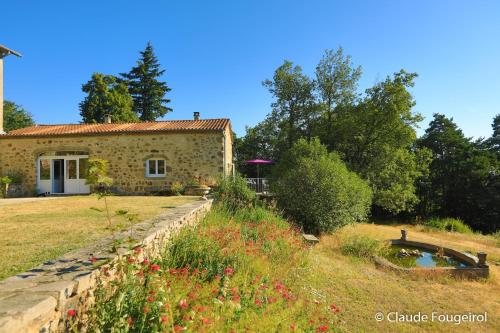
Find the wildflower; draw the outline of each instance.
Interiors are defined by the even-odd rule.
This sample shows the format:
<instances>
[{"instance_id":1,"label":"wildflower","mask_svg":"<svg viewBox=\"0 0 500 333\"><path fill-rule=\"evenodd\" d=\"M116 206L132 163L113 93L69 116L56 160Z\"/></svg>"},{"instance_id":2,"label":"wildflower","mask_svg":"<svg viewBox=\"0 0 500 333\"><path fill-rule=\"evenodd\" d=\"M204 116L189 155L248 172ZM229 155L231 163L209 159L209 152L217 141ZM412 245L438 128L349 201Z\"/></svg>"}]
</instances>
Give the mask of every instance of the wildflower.
<instances>
[{"instance_id":1,"label":"wildflower","mask_svg":"<svg viewBox=\"0 0 500 333\"><path fill-rule=\"evenodd\" d=\"M335 305L336 304L331 304L330 306L330 310L333 312L337 313L340 312L340 308Z\"/></svg>"},{"instance_id":2,"label":"wildflower","mask_svg":"<svg viewBox=\"0 0 500 333\"><path fill-rule=\"evenodd\" d=\"M236 302L240 302L241 298L240 295L236 294L232 296L232 301Z\"/></svg>"},{"instance_id":3,"label":"wildflower","mask_svg":"<svg viewBox=\"0 0 500 333\"><path fill-rule=\"evenodd\" d=\"M204 306L200 306L197 308L198 312L205 312L206 310L206 308Z\"/></svg>"},{"instance_id":4,"label":"wildflower","mask_svg":"<svg viewBox=\"0 0 500 333\"><path fill-rule=\"evenodd\" d=\"M164 323L168 322L168 317L166 316L161 316L161 321Z\"/></svg>"},{"instance_id":5,"label":"wildflower","mask_svg":"<svg viewBox=\"0 0 500 333\"><path fill-rule=\"evenodd\" d=\"M154 271L158 271L160 270L160 266L156 264L152 264L150 267L151 270Z\"/></svg>"},{"instance_id":6,"label":"wildflower","mask_svg":"<svg viewBox=\"0 0 500 333\"><path fill-rule=\"evenodd\" d=\"M222 278L218 275L215 275L214 278L218 283L221 279Z\"/></svg>"},{"instance_id":7,"label":"wildflower","mask_svg":"<svg viewBox=\"0 0 500 333\"><path fill-rule=\"evenodd\" d=\"M262 301L259 299L255 299L255 304L257 307L261 307L262 305Z\"/></svg>"},{"instance_id":8,"label":"wildflower","mask_svg":"<svg viewBox=\"0 0 500 333\"><path fill-rule=\"evenodd\" d=\"M148 306L144 306L143 311L144 314L146 314L150 312L150 308Z\"/></svg>"},{"instance_id":9,"label":"wildflower","mask_svg":"<svg viewBox=\"0 0 500 333\"><path fill-rule=\"evenodd\" d=\"M328 331L328 326L324 325L317 327L316 330L318 332L324 332Z\"/></svg>"},{"instance_id":10,"label":"wildflower","mask_svg":"<svg viewBox=\"0 0 500 333\"><path fill-rule=\"evenodd\" d=\"M72 309L71 309L67 311L67 315L68 317L72 317L76 315L76 310Z\"/></svg>"},{"instance_id":11,"label":"wildflower","mask_svg":"<svg viewBox=\"0 0 500 333\"><path fill-rule=\"evenodd\" d=\"M183 331L184 329L183 327L179 325L175 325L174 327L174 331L177 332Z\"/></svg>"},{"instance_id":12,"label":"wildflower","mask_svg":"<svg viewBox=\"0 0 500 333\"><path fill-rule=\"evenodd\" d=\"M211 322L210 321L208 318L202 317L201 320L203 324L207 325Z\"/></svg>"},{"instance_id":13,"label":"wildflower","mask_svg":"<svg viewBox=\"0 0 500 333\"><path fill-rule=\"evenodd\" d=\"M140 247L135 247L134 250L135 253L138 254L142 252L142 248Z\"/></svg>"},{"instance_id":14,"label":"wildflower","mask_svg":"<svg viewBox=\"0 0 500 333\"><path fill-rule=\"evenodd\" d=\"M155 299L151 296L148 296L147 298L147 302L153 302L154 300Z\"/></svg>"},{"instance_id":15,"label":"wildflower","mask_svg":"<svg viewBox=\"0 0 500 333\"><path fill-rule=\"evenodd\" d=\"M133 317L128 317L127 322L129 326L132 326L134 322L134 321Z\"/></svg>"},{"instance_id":16,"label":"wildflower","mask_svg":"<svg viewBox=\"0 0 500 333\"><path fill-rule=\"evenodd\" d=\"M217 298L221 301L224 301L225 299L226 298L222 295L221 295Z\"/></svg>"},{"instance_id":17,"label":"wildflower","mask_svg":"<svg viewBox=\"0 0 500 333\"><path fill-rule=\"evenodd\" d=\"M130 265L131 264L135 262L135 259L130 257L127 259L127 261Z\"/></svg>"},{"instance_id":18,"label":"wildflower","mask_svg":"<svg viewBox=\"0 0 500 333\"><path fill-rule=\"evenodd\" d=\"M89 262L93 264L98 260L94 257L93 257L89 259Z\"/></svg>"},{"instance_id":19,"label":"wildflower","mask_svg":"<svg viewBox=\"0 0 500 333\"><path fill-rule=\"evenodd\" d=\"M184 299L179 302L179 306L183 309L184 309L188 308L188 304L186 300Z\"/></svg>"},{"instance_id":20,"label":"wildflower","mask_svg":"<svg viewBox=\"0 0 500 333\"><path fill-rule=\"evenodd\" d=\"M277 298L275 297L269 297L268 299L268 303L275 303L277 300Z\"/></svg>"},{"instance_id":21,"label":"wildflower","mask_svg":"<svg viewBox=\"0 0 500 333\"><path fill-rule=\"evenodd\" d=\"M227 267L224 272L225 275L228 276L232 276L234 272L234 271L231 267Z\"/></svg>"},{"instance_id":22,"label":"wildflower","mask_svg":"<svg viewBox=\"0 0 500 333\"><path fill-rule=\"evenodd\" d=\"M142 271L140 271L136 273L136 276L141 277L145 276L144 275L144 272Z\"/></svg>"},{"instance_id":23,"label":"wildflower","mask_svg":"<svg viewBox=\"0 0 500 333\"><path fill-rule=\"evenodd\" d=\"M149 260L148 259L144 259L142 263L144 265L148 265L149 264Z\"/></svg>"},{"instance_id":24,"label":"wildflower","mask_svg":"<svg viewBox=\"0 0 500 333\"><path fill-rule=\"evenodd\" d=\"M290 326L290 330L295 331L296 329L296 324L291 324Z\"/></svg>"}]
</instances>

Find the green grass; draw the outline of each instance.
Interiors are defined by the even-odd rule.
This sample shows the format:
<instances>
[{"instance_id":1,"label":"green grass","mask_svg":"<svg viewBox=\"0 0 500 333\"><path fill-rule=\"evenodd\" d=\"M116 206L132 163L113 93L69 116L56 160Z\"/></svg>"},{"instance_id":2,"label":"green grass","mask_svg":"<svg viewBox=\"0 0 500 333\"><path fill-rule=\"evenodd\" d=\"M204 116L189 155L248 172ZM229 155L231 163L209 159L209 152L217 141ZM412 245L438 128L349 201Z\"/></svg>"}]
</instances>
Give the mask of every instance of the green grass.
<instances>
[{"instance_id":1,"label":"green grass","mask_svg":"<svg viewBox=\"0 0 500 333\"><path fill-rule=\"evenodd\" d=\"M450 218L431 218L425 221L424 220L424 225L446 231L464 233L473 233L472 229L462 221L460 219Z\"/></svg>"},{"instance_id":2,"label":"green grass","mask_svg":"<svg viewBox=\"0 0 500 333\"><path fill-rule=\"evenodd\" d=\"M94 196L73 196L64 198L40 201L17 203L1 203L0 208L0 279L22 272L37 266L48 260L56 258L68 252L85 246L113 232L108 227L104 212L98 211L103 209L103 200L99 200ZM125 210L132 214L137 214L138 220L148 219L170 208L195 200L195 197L183 197L125 196L125 197L109 197L110 211ZM117 227L124 227L128 224L123 217L114 217L113 224Z\"/></svg>"}]
</instances>

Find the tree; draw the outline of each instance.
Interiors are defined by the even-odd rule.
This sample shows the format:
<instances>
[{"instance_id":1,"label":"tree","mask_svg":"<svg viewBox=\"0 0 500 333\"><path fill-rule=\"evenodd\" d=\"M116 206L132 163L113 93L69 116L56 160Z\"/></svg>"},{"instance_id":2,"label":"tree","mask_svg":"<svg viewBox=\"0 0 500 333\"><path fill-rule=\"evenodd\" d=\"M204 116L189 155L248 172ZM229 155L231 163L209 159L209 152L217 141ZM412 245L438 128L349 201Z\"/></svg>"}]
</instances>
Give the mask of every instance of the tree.
<instances>
[{"instance_id":1,"label":"tree","mask_svg":"<svg viewBox=\"0 0 500 333\"><path fill-rule=\"evenodd\" d=\"M365 219L371 205L371 191L368 185L354 173L349 171L337 154L328 152L326 147L322 145L316 137L309 141L302 138L298 140L290 150L286 152L273 171L271 190L276 196L278 204L291 219L301 225L306 232L320 233L332 231L347 224L361 221Z\"/></svg>"},{"instance_id":2,"label":"tree","mask_svg":"<svg viewBox=\"0 0 500 333\"><path fill-rule=\"evenodd\" d=\"M335 111L337 107L352 105L356 97L357 83L361 75L362 71L360 66L354 68L351 63L351 56L345 56L341 46L335 52L332 50L326 50L323 57L320 61L316 68L316 76L317 88L320 98L320 102L324 107L326 116L324 120L325 129L321 140L331 149L333 148L334 137L332 132L333 128L332 124Z\"/></svg>"},{"instance_id":3,"label":"tree","mask_svg":"<svg viewBox=\"0 0 500 333\"><path fill-rule=\"evenodd\" d=\"M311 126L312 120L316 118L313 112L314 97L313 95L314 83L310 78L303 74L300 66L293 66L293 62L285 61L275 72L272 80L265 80L263 84L276 99L272 104L273 109L272 114L268 117L268 121L273 122L279 130L279 144L283 145L285 149L290 148L304 133L312 131L305 126Z\"/></svg>"},{"instance_id":4,"label":"tree","mask_svg":"<svg viewBox=\"0 0 500 333\"><path fill-rule=\"evenodd\" d=\"M170 99L165 98L166 93L171 90L166 83L157 79L164 74L165 70L161 70L158 60L154 53L152 45L149 41L144 51L140 52L141 57L136 66L131 69L129 73L124 73L120 74L126 82L133 99L133 110L139 117L141 121L154 121L172 111L170 107L164 106L170 102Z\"/></svg>"},{"instance_id":5,"label":"tree","mask_svg":"<svg viewBox=\"0 0 500 333\"><path fill-rule=\"evenodd\" d=\"M118 82L116 77L99 73L94 73L89 81L82 86L82 91L88 94L80 104L80 112L83 123L103 123L106 115L111 115L114 122L137 122L138 118L132 110L133 100L129 93L126 85L122 82Z\"/></svg>"},{"instance_id":6,"label":"tree","mask_svg":"<svg viewBox=\"0 0 500 333\"><path fill-rule=\"evenodd\" d=\"M490 149L498 154L498 155L500 159L500 114L499 114L495 116L493 120L492 127L493 132L491 137L490 138L486 140L487 144L487 145Z\"/></svg>"},{"instance_id":7,"label":"tree","mask_svg":"<svg viewBox=\"0 0 500 333\"><path fill-rule=\"evenodd\" d=\"M416 74L401 70L391 78L387 77L385 81L379 83L366 91L366 95L359 103L342 107L338 112L333 126L334 138L334 150L338 152L351 169L356 172L369 183L373 191L373 203L383 210L394 214L411 211L418 199L415 193L414 183L421 174L421 166L417 166L417 156L412 147L416 139L416 128L418 123L422 118L418 113L414 113L412 109L415 103L413 97L407 88L413 87Z\"/></svg>"},{"instance_id":8,"label":"tree","mask_svg":"<svg viewBox=\"0 0 500 333\"><path fill-rule=\"evenodd\" d=\"M500 181L500 163L494 153L471 142L471 138L466 138L463 133L453 121L441 114L435 114L423 137L419 139L418 145L429 149L434 156L430 167L430 189L418 192L424 197L420 200L430 203L424 207L423 213L429 215L435 214L445 217L449 216L461 219L476 230L489 231L494 231L500 228Z\"/></svg>"},{"instance_id":9,"label":"tree","mask_svg":"<svg viewBox=\"0 0 500 333\"><path fill-rule=\"evenodd\" d=\"M4 130L7 132L17 129L31 126L35 124L31 114L27 111L21 106L13 102L5 100L4 103Z\"/></svg>"}]
</instances>

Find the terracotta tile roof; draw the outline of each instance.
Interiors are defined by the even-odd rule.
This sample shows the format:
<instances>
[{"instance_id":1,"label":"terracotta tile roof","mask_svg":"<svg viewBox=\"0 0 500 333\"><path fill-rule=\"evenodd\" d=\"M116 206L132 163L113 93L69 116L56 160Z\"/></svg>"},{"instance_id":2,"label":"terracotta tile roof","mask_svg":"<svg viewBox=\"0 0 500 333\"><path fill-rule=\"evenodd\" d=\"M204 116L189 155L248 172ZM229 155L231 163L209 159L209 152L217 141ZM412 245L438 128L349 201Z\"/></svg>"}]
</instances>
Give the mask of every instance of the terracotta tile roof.
<instances>
[{"instance_id":1,"label":"terracotta tile roof","mask_svg":"<svg viewBox=\"0 0 500 333\"><path fill-rule=\"evenodd\" d=\"M0 137L14 137L37 136L55 136L78 135L108 134L119 133L171 132L208 131L221 131L231 124L229 119L204 119L200 120L178 120L153 122L131 123L95 124L73 124L51 125L37 125L33 126L11 131L5 135L0 135Z\"/></svg>"}]
</instances>

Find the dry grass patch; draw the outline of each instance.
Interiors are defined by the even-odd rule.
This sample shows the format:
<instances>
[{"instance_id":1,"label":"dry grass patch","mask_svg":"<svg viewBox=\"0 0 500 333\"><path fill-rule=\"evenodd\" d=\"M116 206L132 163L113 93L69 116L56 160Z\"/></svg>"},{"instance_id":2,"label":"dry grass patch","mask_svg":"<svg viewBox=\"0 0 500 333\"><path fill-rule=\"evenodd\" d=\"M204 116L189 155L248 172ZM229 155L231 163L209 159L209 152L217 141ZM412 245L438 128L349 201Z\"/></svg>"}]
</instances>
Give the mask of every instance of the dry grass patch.
<instances>
[{"instance_id":1,"label":"dry grass patch","mask_svg":"<svg viewBox=\"0 0 500 333\"><path fill-rule=\"evenodd\" d=\"M48 260L53 259L69 251L83 247L113 232L108 228L105 214L91 208L103 209L105 204L94 196L74 196L57 199L3 204L0 207L0 279L28 270ZM196 197L165 197L143 196L127 196L123 197L108 197L111 212L118 210L125 210L132 214L137 214L139 220L151 218L171 208L196 200ZM122 216L114 219L116 224L125 222Z\"/></svg>"},{"instance_id":2,"label":"dry grass patch","mask_svg":"<svg viewBox=\"0 0 500 333\"><path fill-rule=\"evenodd\" d=\"M334 235L321 237L321 243L311 251L311 260L316 270L308 280L317 290L321 290L326 302L337 304L344 309L340 327L350 332L450 332L454 331L493 332L500 332L500 270L498 264L491 264L491 277L484 281L474 281L456 280L448 278L430 279L402 276L394 273L378 270L370 260L341 255L340 246L343 238L350 235L366 235L380 240L399 237L401 228L409 230L409 238L435 243L461 250L486 251L494 263L500 259L500 250L492 237L470 234L461 234L438 231L424 232L421 227L406 226L385 226L366 224L360 224L344 228ZM414 324L389 323L385 320L381 322L375 321L375 314L380 311L386 313L393 311L414 314L420 312L430 314L434 311L451 314L474 312L479 313L488 312L488 321L484 323L463 323L459 325L437 322Z\"/></svg>"}]
</instances>

